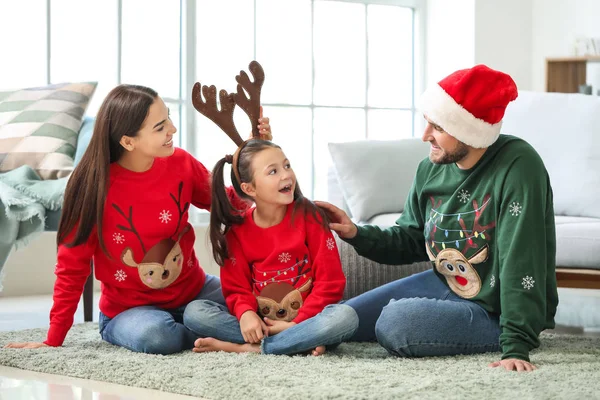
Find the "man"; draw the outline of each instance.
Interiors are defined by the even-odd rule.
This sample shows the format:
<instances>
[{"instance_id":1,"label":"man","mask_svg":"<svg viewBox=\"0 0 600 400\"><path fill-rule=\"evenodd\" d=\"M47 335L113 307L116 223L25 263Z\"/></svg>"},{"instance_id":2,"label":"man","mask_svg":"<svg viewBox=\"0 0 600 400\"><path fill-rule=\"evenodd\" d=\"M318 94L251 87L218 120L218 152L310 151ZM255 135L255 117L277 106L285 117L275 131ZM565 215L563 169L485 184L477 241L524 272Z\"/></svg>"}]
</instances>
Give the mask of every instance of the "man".
<instances>
[{"instance_id":1,"label":"man","mask_svg":"<svg viewBox=\"0 0 600 400\"><path fill-rule=\"evenodd\" d=\"M402 215L393 227L382 229L376 226L356 226L342 210L327 203L319 203L330 215L332 228L361 255L383 264L404 264L431 259L433 269L382 286L346 302L356 310L361 320L354 341L377 341L392 354L405 357L438 356L502 351L502 359L489 365L520 371L530 371L536 368L529 362L529 351L539 346L539 335L542 330L554 327L554 317L558 301L555 272L555 231L552 192L547 172L540 157L530 145L518 138L499 134L507 104L517 98L517 87L510 76L482 65L454 72L422 95L420 108L427 122L422 139L431 145L429 158L420 163Z\"/></svg>"}]
</instances>

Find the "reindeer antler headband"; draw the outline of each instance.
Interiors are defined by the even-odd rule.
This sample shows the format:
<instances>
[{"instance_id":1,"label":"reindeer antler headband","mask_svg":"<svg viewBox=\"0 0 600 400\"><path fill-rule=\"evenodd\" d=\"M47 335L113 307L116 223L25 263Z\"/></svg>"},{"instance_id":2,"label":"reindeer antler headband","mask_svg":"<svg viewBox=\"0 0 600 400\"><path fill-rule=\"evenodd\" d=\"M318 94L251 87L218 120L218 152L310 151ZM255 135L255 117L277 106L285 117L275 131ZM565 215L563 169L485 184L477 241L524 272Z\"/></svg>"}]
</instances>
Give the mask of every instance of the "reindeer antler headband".
<instances>
[{"instance_id":1,"label":"reindeer antler headband","mask_svg":"<svg viewBox=\"0 0 600 400\"><path fill-rule=\"evenodd\" d=\"M209 87L196 82L192 91L192 102L196 110L211 120L229 136L238 147L233 156L227 155L225 160L232 164L232 168L237 181L241 184L238 166L238 160L240 152L249 140L254 139L267 138L259 133L258 120L260 116L260 95L265 76L262 66L256 61L252 61L249 65L249 69L253 76L255 82L251 82L246 72L242 70L236 77L237 85L237 93L229 93L225 90L219 90L219 96L222 110L218 109L216 101L216 87L213 85ZM251 139L244 141L237 130L233 118L233 114L237 104L249 117L252 128L252 135ZM201 91L206 100L202 100Z\"/></svg>"}]
</instances>

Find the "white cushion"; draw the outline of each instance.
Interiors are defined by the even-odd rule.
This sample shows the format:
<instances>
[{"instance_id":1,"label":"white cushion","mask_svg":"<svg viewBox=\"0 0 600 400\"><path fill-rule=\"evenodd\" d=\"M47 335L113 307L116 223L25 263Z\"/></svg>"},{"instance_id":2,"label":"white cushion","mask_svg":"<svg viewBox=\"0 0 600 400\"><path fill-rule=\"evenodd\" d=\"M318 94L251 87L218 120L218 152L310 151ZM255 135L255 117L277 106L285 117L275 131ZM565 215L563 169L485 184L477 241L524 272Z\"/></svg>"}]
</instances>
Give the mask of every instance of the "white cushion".
<instances>
[{"instance_id":1,"label":"white cushion","mask_svg":"<svg viewBox=\"0 0 600 400\"><path fill-rule=\"evenodd\" d=\"M559 215L600 218L600 96L594 96L577 94L520 92L518 98L508 106L501 133L514 135L523 138L535 148L542 158L549 174L554 194L554 203L555 213Z\"/></svg>"},{"instance_id":2,"label":"white cushion","mask_svg":"<svg viewBox=\"0 0 600 400\"><path fill-rule=\"evenodd\" d=\"M334 167L330 166L328 169L327 182L327 201L332 204L342 209L352 218L352 215L349 209L342 193Z\"/></svg>"},{"instance_id":3,"label":"white cushion","mask_svg":"<svg viewBox=\"0 0 600 400\"><path fill-rule=\"evenodd\" d=\"M557 244L556 261L556 265L560 267L587 268L600 269L600 261L598 261L597 251L600 247L600 219L594 218L583 218L560 216L556 216L556 238Z\"/></svg>"},{"instance_id":4,"label":"white cushion","mask_svg":"<svg viewBox=\"0 0 600 400\"><path fill-rule=\"evenodd\" d=\"M340 187L353 217L357 221L367 221L376 215L381 214L402 212L404 204L416 172L417 165L428 155L430 145L416 138L393 141L373 141L369 140L343 143L330 143L329 148Z\"/></svg>"},{"instance_id":5,"label":"white cushion","mask_svg":"<svg viewBox=\"0 0 600 400\"><path fill-rule=\"evenodd\" d=\"M367 224L374 225L385 227L390 227L395 225L397 220L401 217L401 213L390 213L386 214L381 214L374 217L369 220Z\"/></svg>"}]
</instances>

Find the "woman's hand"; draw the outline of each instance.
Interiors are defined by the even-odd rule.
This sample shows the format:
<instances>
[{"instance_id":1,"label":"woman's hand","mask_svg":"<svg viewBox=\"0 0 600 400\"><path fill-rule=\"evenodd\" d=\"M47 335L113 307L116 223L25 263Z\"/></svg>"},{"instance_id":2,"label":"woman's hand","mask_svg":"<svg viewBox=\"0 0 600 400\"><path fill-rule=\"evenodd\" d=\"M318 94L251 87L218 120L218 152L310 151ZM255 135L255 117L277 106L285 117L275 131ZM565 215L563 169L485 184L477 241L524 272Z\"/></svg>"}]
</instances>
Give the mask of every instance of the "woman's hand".
<instances>
[{"instance_id":1,"label":"woman's hand","mask_svg":"<svg viewBox=\"0 0 600 400\"><path fill-rule=\"evenodd\" d=\"M258 121L259 123L258 127L259 131L259 138L263 140L266 140L271 141L272 139L272 133L270 123L270 119L267 117L263 117L263 109L261 105L260 110L260 116ZM252 133L251 131L250 135L250 139L253 138Z\"/></svg>"},{"instance_id":2,"label":"woman's hand","mask_svg":"<svg viewBox=\"0 0 600 400\"><path fill-rule=\"evenodd\" d=\"M33 349L45 347L51 347L44 343L36 342L13 342L15 343L10 343L4 346L4 348L14 348Z\"/></svg>"}]
</instances>

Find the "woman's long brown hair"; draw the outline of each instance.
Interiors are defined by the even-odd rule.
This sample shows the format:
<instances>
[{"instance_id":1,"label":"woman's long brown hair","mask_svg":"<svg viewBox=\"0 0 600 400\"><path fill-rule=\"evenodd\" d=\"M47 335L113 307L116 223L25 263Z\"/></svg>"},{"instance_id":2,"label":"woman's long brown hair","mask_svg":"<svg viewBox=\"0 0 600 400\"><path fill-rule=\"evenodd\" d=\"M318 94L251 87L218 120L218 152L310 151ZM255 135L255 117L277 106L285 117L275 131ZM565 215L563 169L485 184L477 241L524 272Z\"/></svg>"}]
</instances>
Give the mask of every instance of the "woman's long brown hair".
<instances>
[{"instance_id":1,"label":"woman's long brown hair","mask_svg":"<svg viewBox=\"0 0 600 400\"><path fill-rule=\"evenodd\" d=\"M225 157L217 162L213 170L212 181L212 193L209 234L212 246L213 256L218 265L223 266L225 261L228 257L228 249L225 235L233 225L242 224L244 220L244 215L232 205L228 196L224 182L224 167L227 162ZM247 142L239 153L238 163L239 177L242 182L253 183L253 171L251 165L254 155L268 148L280 148L279 146L269 141L254 139ZM292 215L292 222L297 211L303 211L305 218L308 213L327 230L329 221L325 212L311 201L303 196L297 181L294 192L294 209ZM231 174L231 180L237 196L251 201L253 199L244 193L232 169Z\"/></svg>"},{"instance_id":2,"label":"woman's long brown hair","mask_svg":"<svg viewBox=\"0 0 600 400\"><path fill-rule=\"evenodd\" d=\"M146 87L134 85L119 85L110 92L103 102L97 114L91 141L80 162L74 170L67 183L57 237L57 245L63 244L72 247L85 243L95 226L101 249L108 255L102 236L102 227L103 215L108 186L110 164L119 160L125 150L119 143L123 136L136 137L148 113L150 107L159 95L153 90Z\"/></svg>"}]
</instances>

